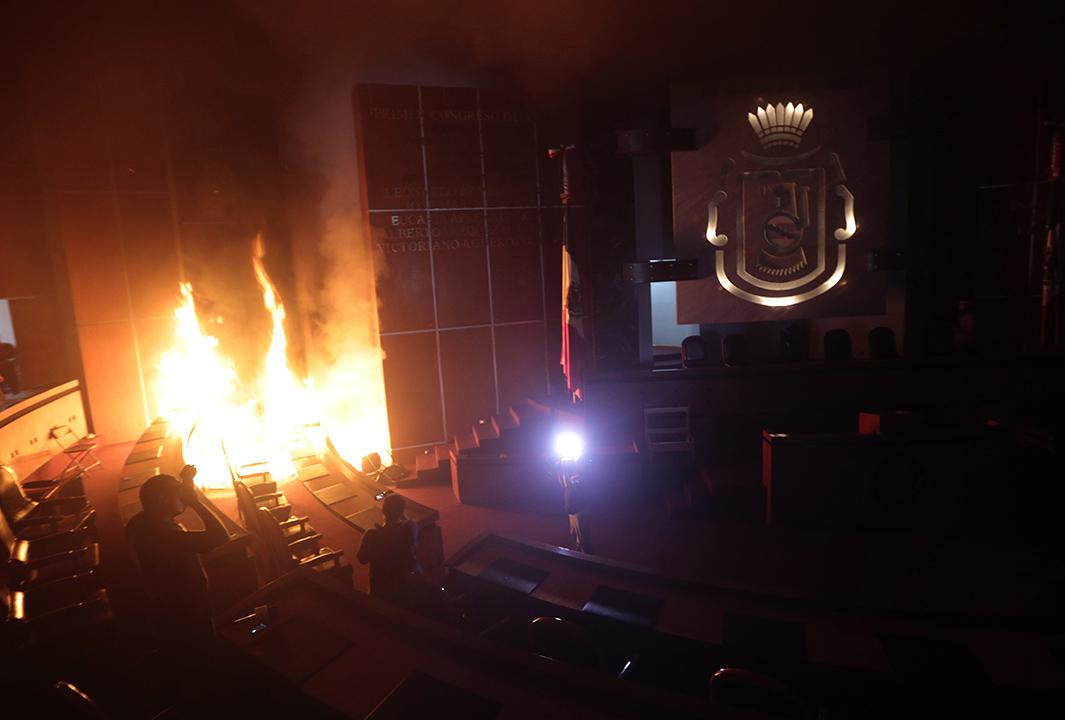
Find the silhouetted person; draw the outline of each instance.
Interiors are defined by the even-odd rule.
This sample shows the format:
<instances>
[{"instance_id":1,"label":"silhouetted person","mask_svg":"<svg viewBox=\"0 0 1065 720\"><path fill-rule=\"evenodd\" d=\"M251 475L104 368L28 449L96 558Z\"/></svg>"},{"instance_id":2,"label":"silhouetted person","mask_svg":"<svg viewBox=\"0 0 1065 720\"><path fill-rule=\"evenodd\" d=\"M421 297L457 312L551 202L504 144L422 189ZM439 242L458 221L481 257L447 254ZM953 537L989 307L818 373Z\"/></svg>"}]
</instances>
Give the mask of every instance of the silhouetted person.
<instances>
[{"instance_id":1,"label":"silhouetted person","mask_svg":"<svg viewBox=\"0 0 1065 720\"><path fill-rule=\"evenodd\" d=\"M370 564L370 591L372 595L396 600L411 577L421 572L417 557L418 525L404 516L406 502L403 496L391 492L383 499L382 508L385 520L384 526L379 524L364 533L357 557L361 564Z\"/></svg>"},{"instance_id":2,"label":"silhouetted person","mask_svg":"<svg viewBox=\"0 0 1065 720\"><path fill-rule=\"evenodd\" d=\"M143 510L131 518L126 526L127 541L140 569L143 580L152 602L152 614L156 627L164 636L180 642L196 642L213 634L211 619L208 582L199 556L228 541L228 533L213 513L201 504L194 488L195 467L187 464L181 471L181 481L170 475L156 475L146 481L138 491ZM173 520L187 508L193 510L203 522L205 531L188 531Z\"/></svg>"}]
</instances>

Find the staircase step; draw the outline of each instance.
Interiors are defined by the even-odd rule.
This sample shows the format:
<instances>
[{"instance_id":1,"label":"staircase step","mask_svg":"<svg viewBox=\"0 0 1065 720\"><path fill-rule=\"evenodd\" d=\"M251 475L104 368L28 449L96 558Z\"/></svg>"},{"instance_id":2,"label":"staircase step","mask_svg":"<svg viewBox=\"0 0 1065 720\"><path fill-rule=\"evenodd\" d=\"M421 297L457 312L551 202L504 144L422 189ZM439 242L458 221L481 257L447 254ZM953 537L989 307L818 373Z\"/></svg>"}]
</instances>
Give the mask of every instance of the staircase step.
<instances>
[{"instance_id":1,"label":"staircase step","mask_svg":"<svg viewBox=\"0 0 1065 720\"><path fill-rule=\"evenodd\" d=\"M440 464L439 459L435 451L431 449L423 452L417 455L415 461L415 470L419 475L424 472L438 469Z\"/></svg>"},{"instance_id":2,"label":"staircase step","mask_svg":"<svg viewBox=\"0 0 1065 720\"><path fill-rule=\"evenodd\" d=\"M491 418L491 422L499 437L506 433L516 430L519 426L517 418L508 410L500 415L496 415Z\"/></svg>"},{"instance_id":3,"label":"staircase step","mask_svg":"<svg viewBox=\"0 0 1065 720\"><path fill-rule=\"evenodd\" d=\"M413 485L446 484L450 483L450 463L447 445L439 445L434 447L426 449L417 455L415 459L415 473L406 484Z\"/></svg>"},{"instance_id":4,"label":"staircase step","mask_svg":"<svg viewBox=\"0 0 1065 720\"><path fill-rule=\"evenodd\" d=\"M460 452L477 447L477 439L473 432L456 435L452 438L451 445L456 451Z\"/></svg>"},{"instance_id":5,"label":"staircase step","mask_svg":"<svg viewBox=\"0 0 1065 720\"><path fill-rule=\"evenodd\" d=\"M451 446L447 443L444 444L436 445L434 449L438 462L442 465L450 462L450 452Z\"/></svg>"},{"instance_id":6,"label":"staircase step","mask_svg":"<svg viewBox=\"0 0 1065 720\"><path fill-rule=\"evenodd\" d=\"M472 427L472 432L475 436L479 444L483 444L487 440L497 440L500 436L500 431L491 418L481 418Z\"/></svg>"}]
</instances>

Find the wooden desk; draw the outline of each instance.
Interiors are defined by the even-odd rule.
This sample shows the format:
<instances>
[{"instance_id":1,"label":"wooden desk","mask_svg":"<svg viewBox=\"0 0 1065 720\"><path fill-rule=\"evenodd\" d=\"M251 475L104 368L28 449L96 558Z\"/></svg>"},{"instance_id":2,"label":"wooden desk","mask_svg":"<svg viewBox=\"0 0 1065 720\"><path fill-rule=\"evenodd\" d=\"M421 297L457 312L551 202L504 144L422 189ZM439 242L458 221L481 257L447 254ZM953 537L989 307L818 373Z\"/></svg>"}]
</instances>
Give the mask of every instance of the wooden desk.
<instances>
[{"instance_id":1,"label":"wooden desk","mask_svg":"<svg viewBox=\"0 0 1065 720\"><path fill-rule=\"evenodd\" d=\"M157 418L143 433L131 451L121 473L118 496L119 512L123 526L142 509L139 497L140 486L151 477L161 473L177 476L184 465L182 438L165 418ZM258 584L254 563L251 557L251 535L242 527L216 508L202 492L197 489L202 504L220 520L230 537L228 542L204 555L202 561L210 583L213 609L217 611L223 610L255 590ZM202 531L204 527L201 519L194 511L187 509L175 520L191 531Z\"/></svg>"},{"instance_id":2,"label":"wooden desk","mask_svg":"<svg viewBox=\"0 0 1065 720\"><path fill-rule=\"evenodd\" d=\"M588 377L584 387L587 427L601 438L643 437L643 408L648 407L689 406L693 434L697 442L712 446L721 429L727 430L736 418L781 419L804 418L816 413L851 418L855 424L858 411L868 407L943 407L974 411L983 406L1011 407L1065 390L1065 357L1051 356L1024 358L956 358L919 361L894 360L839 363L812 362L792 365L772 364L737 367L595 373ZM753 437L757 452L757 431Z\"/></svg>"},{"instance_id":3,"label":"wooden desk","mask_svg":"<svg viewBox=\"0 0 1065 720\"><path fill-rule=\"evenodd\" d=\"M1006 434L988 430L973 433L954 430L892 435L845 433L774 433L763 430L762 479L767 498L767 519L771 524L816 527L872 528L889 521L893 498L916 528L952 527L960 515L966 472L999 460L1006 453Z\"/></svg>"},{"instance_id":4,"label":"wooden desk","mask_svg":"<svg viewBox=\"0 0 1065 720\"><path fill-rule=\"evenodd\" d=\"M252 613L257 605L270 605L272 614L266 630L253 638L249 631L254 621L221 626L220 634L233 645L298 685L303 691L348 716L363 719L413 674L419 685L436 685L447 689L435 710L438 717L554 718L661 717L739 717L740 713L700 700L619 681L611 677L561 665L533 655L503 647L403 611L365 595L341 588L311 572L299 570L269 584L226 614L229 619ZM483 709L486 713L470 712L471 707Z\"/></svg>"},{"instance_id":5,"label":"wooden desk","mask_svg":"<svg viewBox=\"0 0 1065 720\"><path fill-rule=\"evenodd\" d=\"M62 384L32 392L28 392L17 402L5 403L0 410L0 462L12 467L20 479L24 480L34 471L63 450L57 441L50 436L52 428L58 425L68 425L77 437L82 437L88 432L79 381L73 380Z\"/></svg>"},{"instance_id":6,"label":"wooden desk","mask_svg":"<svg viewBox=\"0 0 1065 720\"><path fill-rule=\"evenodd\" d=\"M308 450L293 457L299 477L308 491L340 518L362 533L385 521L381 509L386 487L372 482L345 460L328 444L327 451L319 455ZM405 515L419 526L419 560L424 573L437 580L442 579L444 564L442 534L436 523L439 518L439 511L407 498Z\"/></svg>"}]
</instances>

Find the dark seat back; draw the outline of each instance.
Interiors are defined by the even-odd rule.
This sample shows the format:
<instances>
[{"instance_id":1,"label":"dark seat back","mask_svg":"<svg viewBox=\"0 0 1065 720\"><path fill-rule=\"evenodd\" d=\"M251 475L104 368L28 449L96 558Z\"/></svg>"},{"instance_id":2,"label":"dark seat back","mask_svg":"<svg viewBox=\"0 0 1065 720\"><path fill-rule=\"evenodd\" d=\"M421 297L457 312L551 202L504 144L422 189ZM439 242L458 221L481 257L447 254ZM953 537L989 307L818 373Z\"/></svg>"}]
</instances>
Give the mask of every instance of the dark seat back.
<instances>
[{"instance_id":1,"label":"dark seat back","mask_svg":"<svg viewBox=\"0 0 1065 720\"><path fill-rule=\"evenodd\" d=\"M706 345L701 337L697 335L687 336L682 342L681 349L682 363L684 367L703 367L706 363L708 354Z\"/></svg>"},{"instance_id":2,"label":"dark seat back","mask_svg":"<svg viewBox=\"0 0 1065 720\"><path fill-rule=\"evenodd\" d=\"M603 653L585 628L573 622L556 617L540 616L531 622L528 629L528 639L529 649L534 653L551 659L570 664L593 669L603 668Z\"/></svg>"},{"instance_id":3,"label":"dark seat back","mask_svg":"<svg viewBox=\"0 0 1065 720\"><path fill-rule=\"evenodd\" d=\"M259 516L259 507L255 501L251 492L243 481L234 479L233 484L236 496L239 516L246 530L256 536L261 537L263 533L260 527Z\"/></svg>"},{"instance_id":4,"label":"dark seat back","mask_svg":"<svg viewBox=\"0 0 1065 720\"><path fill-rule=\"evenodd\" d=\"M805 326L796 323L788 326L780 332L780 355L782 360L786 362L802 362L808 359L808 332Z\"/></svg>"},{"instance_id":5,"label":"dark seat back","mask_svg":"<svg viewBox=\"0 0 1065 720\"><path fill-rule=\"evenodd\" d=\"M708 333L707 338L696 334L683 339L681 347L682 363L685 368L718 366L722 364L720 336L716 333Z\"/></svg>"},{"instance_id":6,"label":"dark seat back","mask_svg":"<svg viewBox=\"0 0 1065 720\"><path fill-rule=\"evenodd\" d=\"M259 526L262 532L261 538L267 553L271 571L269 579L274 579L297 567L299 563L293 555L280 526L268 508L258 508Z\"/></svg>"},{"instance_id":7,"label":"dark seat back","mask_svg":"<svg viewBox=\"0 0 1065 720\"><path fill-rule=\"evenodd\" d=\"M6 560L10 558L17 541L17 537L3 513L0 513L0 554Z\"/></svg>"},{"instance_id":8,"label":"dark seat back","mask_svg":"<svg viewBox=\"0 0 1065 720\"><path fill-rule=\"evenodd\" d=\"M826 332L823 339L824 355L825 360L832 361L844 361L852 359L853 355L852 350L852 345L850 333L846 329L836 328Z\"/></svg>"},{"instance_id":9,"label":"dark seat back","mask_svg":"<svg viewBox=\"0 0 1065 720\"><path fill-rule=\"evenodd\" d=\"M749 357L746 337L741 334L730 334L724 337L722 345L722 351L724 364L728 366L741 366L749 364Z\"/></svg>"},{"instance_id":10,"label":"dark seat back","mask_svg":"<svg viewBox=\"0 0 1065 720\"><path fill-rule=\"evenodd\" d=\"M36 502L27 497L13 469L5 465L0 465L0 509L10 523L15 523L24 518L38 506Z\"/></svg>"},{"instance_id":11,"label":"dark seat back","mask_svg":"<svg viewBox=\"0 0 1065 720\"><path fill-rule=\"evenodd\" d=\"M895 332L890 328L885 326L879 326L871 329L868 336L869 349L871 359L877 360L893 358L897 357Z\"/></svg>"},{"instance_id":12,"label":"dark seat back","mask_svg":"<svg viewBox=\"0 0 1065 720\"><path fill-rule=\"evenodd\" d=\"M713 674L709 683L710 698L713 702L742 708L775 717L802 720L814 717L816 713L810 704L787 686L775 679L749 670L737 668L722 668Z\"/></svg>"},{"instance_id":13,"label":"dark seat back","mask_svg":"<svg viewBox=\"0 0 1065 720\"><path fill-rule=\"evenodd\" d=\"M0 343L0 385L6 392L17 393L20 389L20 375L17 357L16 347L8 343Z\"/></svg>"},{"instance_id":14,"label":"dark seat back","mask_svg":"<svg viewBox=\"0 0 1065 720\"><path fill-rule=\"evenodd\" d=\"M66 681L58 681L46 691L42 692L35 706L36 713L42 717L56 717L69 718L73 720L106 720L107 716L90 696L72 684Z\"/></svg>"}]
</instances>

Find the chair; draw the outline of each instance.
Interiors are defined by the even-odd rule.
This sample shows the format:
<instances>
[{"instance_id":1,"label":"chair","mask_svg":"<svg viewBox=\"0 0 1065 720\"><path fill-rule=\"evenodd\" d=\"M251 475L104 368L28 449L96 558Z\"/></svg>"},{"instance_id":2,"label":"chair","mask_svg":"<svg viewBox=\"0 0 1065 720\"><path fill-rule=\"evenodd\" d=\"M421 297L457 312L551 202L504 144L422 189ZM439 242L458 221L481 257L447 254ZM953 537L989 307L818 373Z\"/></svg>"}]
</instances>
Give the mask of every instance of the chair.
<instances>
[{"instance_id":1,"label":"chair","mask_svg":"<svg viewBox=\"0 0 1065 720\"><path fill-rule=\"evenodd\" d=\"M873 327L869 332L868 339L870 358L874 360L878 360L896 358L897 354L895 333L891 328L884 326Z\"/></svg>"},{"instance_id":2,"label":"chair","mask_svg":"<svg viewBox=\"0 0 1065 720\"><path fill-rule=\"evenodd\" d=\"M273 580L296 568L305 567L351 583L352 567L343 560L343 552L320 547L321 534L309 535L290 543L282 531L278 522L267 508L259 508L260 527L263 531L263 540L269 557Z\"/></svg>"},{"instance_id":3,"label":"chair","mask_svg":"<svg viewBox=\"0 0 1065 720\"><path fill-rule=\"evenodd\" d=\"M96 435L91 433L79 438L70 426L65 424L55 426L50 430L49 437L55 440L60 447L62 453L68 457L68 464L60 473L58 477L63 478L73 470L75 474L86 474L101 466L103 462L94 454L99 446Z\"/></svg>"},{"instance_id":4,"label":"chair","mask_svg":"<svg viewBox=\"0 0 1065 720\"><path fill-rule=\"evenodd\" d=\"M703 337L699 335L690 336L684 339L681 344L682 364L687 368L718 366L722 365L720 337L713 332L713 339Z\"/></svg>"},{"instance_id":5,"label":"chair","mask_svg":"<svg viewBox=\"0 0 1065 720\"><path fill-rule=\"evenodd\" d=\"M709 682L709 694L712 702L744 708L762 714L769 714L775 717L809 720L815 717L814 708L790 688L776 679L746 669L734 668L722 668L713 674Z\"/></svg>"},{"instance_id":6,"label":"chair","mask_svg":"<svg viewBox=\"0 0 1065 720\"><path fill-rule=\"evenodd\" d=\"M56 642L69 644L91 624L105 621L111 618L110 602L106 589L99 587L86 588L80 579L60 580L28 591L0 588L0 630L6 631L3 638L5 651L39 643Z\"/></svg>"},{"instance_id":7,"label":"chair","mask_svg":"<svg viewBox=\"0 0 1065 720\"><path fill-rule=\"evenodd\" d=\"M565 663L595 670L605 669L604 653L585 628L573 622L556 617L542 616L532 620L528 628L528 646L530 651L543 657Z\"/></svg>"},{"instance_id":8,"label":"chair","mask_svg":"<svg viewBox=\"0 0 1065 720\"><path fill-rule=\"evenodd\" d=\"M725 336L722 342L722 350L723 360L725 365L731 367L743 366L749 364L749 355L746 337L741 334L730 334Z\"/></svg>"},{"instance_id":9,"label":"chair","mask_svg":"<svg viewBox=\"0 0 1065 720\"><path fill-rule=\"evenodd\" d=\"M285 495L280 492L271 492L255 495L242 480L234 480L233 484L237 499L238 511L246 529L254 535L262 536L264 530L260 527L259 508L267 509L281 528L287 539L298 539L313 532L308 523L308 517L291 516L292 508L290 504L279 502Z\"/></svg>"},{"instance_id":10,"label":"chair","mask_svg":"<svg viewBox=\"0 0 1065 720\"><path fill-rule=\"evenodd\" d=\"M685 337L681 344L682 367L689 368L706 366L708 353L706 344L700 336L696 335Z\"/></svg>"},{"instance_id":11,"label":"chair","mask_svg":"<svg viewBox=\"0 0 1065 720\"><path fill-rule=\"evenodd\" d=\"M836 328L826 332L823 338L824 357L826 361L835 362L842 362L851 360L853 356L852 349L852 345L850 333L846 330L841 328Z\"/></svg>"},{"instance_id":12,"label":"chair","mask_svg":"<svg viewBox=\"0 0 1065 720\"><path fill-rule=\"evenodd\" d=\"M808 333L806 327L797 323L793 323L784 328L780 334L780 351L781 359L786 362L802 362L808 360Z\"/></svg>"},{"instance_id":13,"label":"chair","mask_svg":"<svg viewBox=\"0 0 1065 720\"><path fill-rule=\"evenodd\" d=\"M29 498L11 467L0 465L0 510L15 533L31 538L37 535L86 530L95 533L95 510L90 507L84 495L50 497L40 500ZM67 483L76 483L76 479Z\"/></svg>"},{"instance_id":14,"label":"chair","mask_svg":"<svg viewBox=\"0 0 1065 720\"><path fill-rule=\"evenodd\" d=\"M20 375L17 357L17 351L14 345L7 343L0 343L0 388L0 396L4 393L14 394L20 392Z\"/></svg>"},{"instance_id":15,"label":"chair","mask_svg":"<svg viewBox=\"0 0 1065 720\"><path fill-rule=\"evenodd\" d=\"M30 540L21 539L15 535L5 517L0 512L0 546L6 554L7 564L7 585L14 590L25 590L58 580L78 577L84 579L94 574L99 565L99 545L88 538L87 533L79 536L82 542L71 542L74 536L62 534Z\"/></svg>"},{"instance_id":16,"label":"chair","mask_svg":"<svg viewBox=\"0 0 1065 720\"><path fill-rule=\"evenodd\" d=\"M103 712L91 697L71 683L62 680L55 683L40 695L39 701L35 706L40 714L46 716L88 720L106 720L108 716Z\"/></svg>"}]
</instances>

